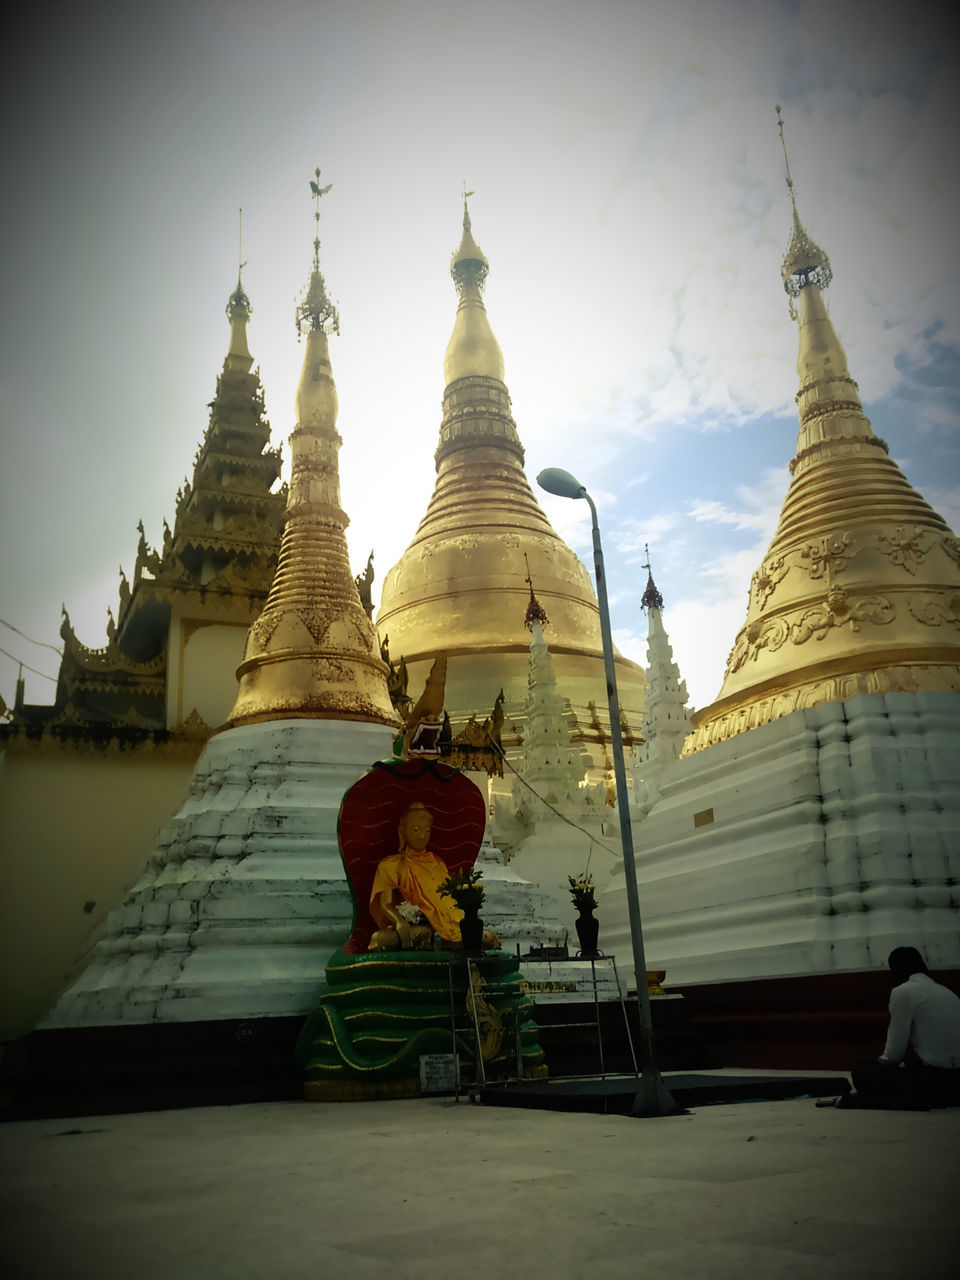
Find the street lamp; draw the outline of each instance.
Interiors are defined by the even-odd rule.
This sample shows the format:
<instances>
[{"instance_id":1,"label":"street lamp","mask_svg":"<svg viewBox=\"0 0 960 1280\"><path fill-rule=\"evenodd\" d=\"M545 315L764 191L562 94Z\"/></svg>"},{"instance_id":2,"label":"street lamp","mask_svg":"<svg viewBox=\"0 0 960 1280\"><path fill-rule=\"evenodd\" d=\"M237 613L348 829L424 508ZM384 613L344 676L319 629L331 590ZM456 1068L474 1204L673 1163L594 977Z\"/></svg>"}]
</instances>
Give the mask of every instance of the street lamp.
<instances>
[{"instance_id":1,"label":"street lamp","mask_svg":"<svg viewBox=\"0 0 960 1280\"><path fill-rule=\"evenodd\" d=\"M585 499L591 511L595 572L608 702L628 909L640 1015L641 1051L641 1084L631 1110L632 1115L643 1116L675 1114L679 1109L663 1082L654 1060L652 1016L646 977L646 966L629 808L616 676L602 548L595 504L584 486L567 471L549 467L538 474L537 483L550 494L571 499Z\"/></svg>"}]
</instances>

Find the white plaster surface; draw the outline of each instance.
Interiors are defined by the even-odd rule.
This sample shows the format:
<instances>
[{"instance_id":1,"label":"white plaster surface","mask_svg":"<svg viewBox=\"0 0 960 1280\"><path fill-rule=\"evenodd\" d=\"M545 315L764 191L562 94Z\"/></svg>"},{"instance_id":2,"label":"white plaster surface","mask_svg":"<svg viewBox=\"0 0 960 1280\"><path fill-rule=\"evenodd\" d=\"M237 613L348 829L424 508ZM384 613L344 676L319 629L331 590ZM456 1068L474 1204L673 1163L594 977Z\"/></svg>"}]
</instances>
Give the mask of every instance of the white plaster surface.
<instances>
[{"instance_id":1,"label":"white plaster surface","mask_svg":"<svg viewBox=\"0 0 960 1280\"><path fill-rule=\"evenodd\" d=\"M561 921L542 885L521 875L512 863L506 864L501 851L486 838L475 865L482 872L485 896L482 914L485 926L498 933L503 951L525 953L529 948L554 939L563 929Z\"/></svg>"},{"instance_id":2,"label":"white plaster surface","mask_svg":"<svg viewBox=\"0 0 960 1280\"><path fill-rule=\"evenodd\" d=\"M574 951L578 945L574 925L576 914L570 897L568 877L588 872L599 893L605 889L622 866L616 811L606 807L609 817L605 822L580 816L574 819L586 831L576 829L557 816L538 820L534 831L522 840L511 859L510 867L526 879L539 884L552 914L559 917L570 936L570 946Z\"/></svg>"},{"instance_id":3,"label":"white plaster surface","mask_svg":"<svg viewBox=\"0 0 960 1280\"><path fill-rule=\"evenodd\" d=\"M452 1280L824 1280L952 1280L957 1270L956 1188L960 1175L960 1112L868 1112L819 1109L809 1100L703 1107L686 1116L652 1119L502 1109L428 1099L344 1104L275 1103L133 1115L33 1121L4 1125L0 1186L8 1214L0 1258L16 1280L128 1280ZM388 1172L399 1152L418 1152L415 1171Z\"/></svg>"},{"instance_id":4,"label":"white plaster surface","mask_svg":"<svg viewBox=\"0 0 960 1280\"><path fill-rule=\"evenodd\" d=\"M662 778L660 800L633 830L647 966L667 969L669 983L881 968L894 945L917 945L931 968L960 965L960 695L947 692L861 696L801 711L676 762ZM598 914L605 943L624 957L630 952L625 893L621 874L602 896ZM694 814L713 810L713 821L695 828Z\"/></svg>"},{"instance_id":5,"label":"white plaster surface","mask_svg":"<svg viewBox=\"0 0 960 1280\"><path fill-rule=\"evenodd\" d=\"M324 964L349 934L353 911L336 840L336 821L342 794L374 761L390 755L392 731L368 723L298 719L237 727L213 736L196 764L187 800L159 836L157 849L140 880L110 915L85 971L63 995L43 1025L53 1027L187 1021L299 1014L311 1008L324 985Z\"/></svg>"}]
</instances>

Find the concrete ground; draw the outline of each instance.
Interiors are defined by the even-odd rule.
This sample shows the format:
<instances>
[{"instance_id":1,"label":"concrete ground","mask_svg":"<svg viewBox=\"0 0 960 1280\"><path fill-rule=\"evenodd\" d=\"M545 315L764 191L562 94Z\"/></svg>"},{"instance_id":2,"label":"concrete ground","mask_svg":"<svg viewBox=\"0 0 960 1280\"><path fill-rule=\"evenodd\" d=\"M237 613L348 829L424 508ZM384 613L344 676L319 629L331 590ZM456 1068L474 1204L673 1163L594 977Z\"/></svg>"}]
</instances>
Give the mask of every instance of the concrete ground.
<instances>
[{"instance_id":1,"label":"concrete ground","mask_svg":"<svg viewBox=\"0 0 960 1280\"><path fill-rule=\"evenodd\" d=\"M954 1279L960 1254L960 1110L921 1113L841 1111L804 1100L705 1106L685 1116L653 1119L493 1108L441 1098L405 1101L325 1105L291 1102L7 1124L0 1129L0 1173L4 1214L0 1260L6 1280L460 1280L827 1280L853 1278Z\"/></svg>"}]
</instances>

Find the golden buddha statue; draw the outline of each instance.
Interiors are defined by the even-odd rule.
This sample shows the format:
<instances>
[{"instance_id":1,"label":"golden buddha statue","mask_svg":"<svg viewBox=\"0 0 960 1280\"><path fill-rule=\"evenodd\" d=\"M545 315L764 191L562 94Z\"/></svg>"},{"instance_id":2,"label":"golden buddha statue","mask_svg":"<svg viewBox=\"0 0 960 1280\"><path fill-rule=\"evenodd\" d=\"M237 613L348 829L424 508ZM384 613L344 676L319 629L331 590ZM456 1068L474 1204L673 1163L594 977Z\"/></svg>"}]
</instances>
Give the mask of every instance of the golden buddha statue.
<instances>
[{"instance_id":1,"label":"golden buddha statue","mask_svg":"<svg viewBox=\"0 0 960 1280\"><path fill-rule=\"evenodd\" d=\"M456 944L461 941L460 922L463 914L453 901L438 891L450 873L447 865L428 849L433 821L432 814L421 801L415 801L402 816L398 825L399 853L383 858L377 865L370 896L370 912L378 927L372 936L369 947L370 951L390 951L400 949L431 950L436 934L446 942Z\"/></svg>"}]
</instances>

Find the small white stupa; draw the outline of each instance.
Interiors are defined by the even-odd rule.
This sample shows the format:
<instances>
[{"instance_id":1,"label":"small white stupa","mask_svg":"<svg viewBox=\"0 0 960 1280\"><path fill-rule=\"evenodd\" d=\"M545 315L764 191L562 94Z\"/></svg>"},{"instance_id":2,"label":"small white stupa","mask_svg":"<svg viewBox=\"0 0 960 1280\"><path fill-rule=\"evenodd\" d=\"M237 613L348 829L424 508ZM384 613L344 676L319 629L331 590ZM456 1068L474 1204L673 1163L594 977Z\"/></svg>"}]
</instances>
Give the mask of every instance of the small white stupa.
<instances>
[{"instance_id":1,"label":"small white stupa","mask_svg":"<svg viewBox=\"0 0 960 1280\"><path fill-rule=\"evenodd\" d=\"M568 877L588 872L596 887L605 888L620 863L620 845L614 811L605 803L604 788L586 785L591 762L581 745L571 740L569 705L557 689L550 652L542 631L549 621L535 596L531 582L526 621L531 632L528 683L523 740L514 781L512 817L521 831L510 865L521 877L538 884L559 919L572 921Z\"/></svg>"},{"instance_id":2,"label":"small white stupa","mask_svg":"<svg viewBox=\"0 0 960 1280\"><path fill-rule=\"evenodd\" d=\"M687 688L675 660L662 619L663 599L653 580L647 553L648 580L641 602L648 619L646 699L642 727L643 742L635 749L632 773L633 793L631 816L636 822L645 816L659 796L662 784L675 768L691 726L687 710Z\"/></svg>"}]
</instances>

